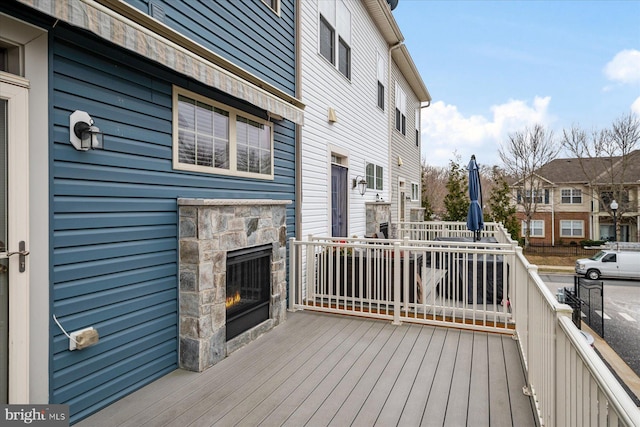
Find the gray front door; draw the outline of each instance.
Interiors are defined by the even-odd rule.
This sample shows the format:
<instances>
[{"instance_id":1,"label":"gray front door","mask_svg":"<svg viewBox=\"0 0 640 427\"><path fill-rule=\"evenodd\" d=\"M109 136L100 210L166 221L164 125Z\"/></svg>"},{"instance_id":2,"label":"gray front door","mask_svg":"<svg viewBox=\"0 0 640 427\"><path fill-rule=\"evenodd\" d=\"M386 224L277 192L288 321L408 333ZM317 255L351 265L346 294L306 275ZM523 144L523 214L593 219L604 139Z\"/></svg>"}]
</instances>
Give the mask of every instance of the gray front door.
<instances>
[{"instance_id":1,"label":"gray front door","mask_svg":"<svg viewBox=\"0 0 640 427\"><path fill-rule=\"evenodd\" d=\"M348 192L347 174L348 168L339 165L332 164L331 183L331 208L332 230L332 237L346 237L348 232L347 196Z\"/></svg>"}]
</instances>

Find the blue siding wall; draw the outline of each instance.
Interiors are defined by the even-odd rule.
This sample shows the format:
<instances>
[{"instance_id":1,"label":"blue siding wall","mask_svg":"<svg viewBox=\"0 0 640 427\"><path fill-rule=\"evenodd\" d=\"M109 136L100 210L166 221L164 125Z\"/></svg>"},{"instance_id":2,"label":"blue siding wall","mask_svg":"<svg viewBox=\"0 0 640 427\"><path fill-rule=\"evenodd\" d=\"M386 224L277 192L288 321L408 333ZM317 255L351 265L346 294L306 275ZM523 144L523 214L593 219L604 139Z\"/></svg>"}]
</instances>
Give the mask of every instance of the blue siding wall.
<instances>
[{"instance_id":1,"label":"blue siding wall","mask_svg":"<svg viewBox=\"0 0 640 427\"><path fill-rule=\"evenodd\" d=\"M177 368L178 358L177 197L295 200L295 128L292 122L276 122L275 127L275 180L256 180L176 171L172 170L172 83L265 118L266 113L179 76L174 73L59 24L53 31L51 121L53 125L52 158L52 312L68 332L91 326L100 332L98 345L79 351L68 352L68 340L52 321L51 328L50 402L70 404L72 423ZM104 134L105 151L77 152L69 142L69 115L76 109L87 111ZM287 209L288 238L294 235L294 204Z\"/></svg>"},{"instance_id":2,"label":"blue siding wall","mask_svg":"<svg viewBox=\"0 0 640 427\"><path fill-rule=\"evenodd\" d=\"M295 88L295 0L281 0L280 15L275 14L262 0L194 0L185 1L167 0L124 0L147 14L150 9L149 3L159 6L164 12L164 24L194 40L230 61L293 96Z\"/></svg>"}]
</instances>

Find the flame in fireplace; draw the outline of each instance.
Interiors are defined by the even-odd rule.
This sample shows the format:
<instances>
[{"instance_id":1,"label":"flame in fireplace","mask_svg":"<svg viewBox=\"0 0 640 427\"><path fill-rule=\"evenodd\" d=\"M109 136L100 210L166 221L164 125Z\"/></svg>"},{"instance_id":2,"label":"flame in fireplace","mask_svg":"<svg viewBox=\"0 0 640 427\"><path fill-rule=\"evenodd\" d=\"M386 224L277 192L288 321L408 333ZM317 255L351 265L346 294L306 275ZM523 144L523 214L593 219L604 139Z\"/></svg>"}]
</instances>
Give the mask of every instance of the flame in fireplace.
<instances>
[{"instance_id":1,"label":"flame in fireplace","mask_svg":"<svg viewBox=\"0 0 640 427\"><path fill-rule=\"evenodd\" d=\"M226 297L226 308L227 308L231 307L240 302L241 298L240 293L241 292L237 291L236 292L234 295Z\"/></svg>"}]
</instances>

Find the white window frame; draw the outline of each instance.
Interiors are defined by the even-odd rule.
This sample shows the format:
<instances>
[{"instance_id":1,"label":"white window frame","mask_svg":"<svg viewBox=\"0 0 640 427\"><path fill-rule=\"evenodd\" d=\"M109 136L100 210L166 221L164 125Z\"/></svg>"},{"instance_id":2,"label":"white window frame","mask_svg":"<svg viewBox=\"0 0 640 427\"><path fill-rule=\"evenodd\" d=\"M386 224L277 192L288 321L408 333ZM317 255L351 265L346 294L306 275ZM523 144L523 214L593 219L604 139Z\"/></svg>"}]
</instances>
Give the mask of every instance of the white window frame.
<instances>
[{"instance_id":1,"label":"white window frame","mask_svg":"<svg viewBox=\"0 0 640 427\"><path fill-rule=\"evenodd\" d=\"M577 237L584 237L584 220L560 220L560 237L576 238ZM570 234L565 234L563 233L566 228L570 231ZM579 234L575 234L574 235L575 231L579 231ZM575 227L578 223L580 227ZM565 224L569 223L568 226Z\"/></svg>"},{"instance_id":2,"label":"white window frame","mask_svg":"<svg viewBox=\"0 0 640 427\"><path fill-rule=\"evenodd\" d=\"M419 201L420 199L420 195L419 184L415 182L412 182L411 185L411 200L414 201Z\"/></svg>"},{"instance_id":3,"label":"white window frame","mask_svg":"<svg viewBox=\"0 0 640 427\"><path fill-rule=\"evenodd\" d=\"M266 180L274 180L274 151L273 124L266 120L247 113L177 86L173 86L173 169L212 174L254 178ZM229 169L212 166L205 166L179 162L179 137L180 133L179 122L179 96L186 97L209 106L221 109L228 113ZM238 116L263 125L268 128L270 145L270 173L261 173L242 171L238 170L237 165L237 126Z\"/></svg>"},{"instance_id":4,"label":"white window frame","mask_svg":"<svg viewBox=\"0 0 640 427\"><path fill-rule=\"evenodd\" d=\"M384 167L373 163L367 163L365 169L365 178L367 182L367 189L370 189L382 191L384 188ZM372 173L370 173L370 168L372 168Z\"/></svg>"},{"instance_id":5,"label":"white window frame","mask_svg":"<svg viewBox=\"0 0 640 427\"><path fill-rule=\"evenodd\" d=\"M395 129L403 135L406 136L406 94L396 81L395 88Z\"/></svg>"},{"instance_id":6,"label":"white window frame","mask_svg":"<svg viewBox=\"0 0 640 427\"><path fill-rule=\"evenodd\" d=\"M564 188L561 191L561 203L566 204L582 204L582 190L578 189ZM565 198L568 198L568 201L565 201ZM576 201L577 198L580 201Z\"/></svg>"},{"instance_id":7,"label":"white window frame","mask_svg":"<svg viewBox=\"0 0 640 427\"><path fill-rule=\"evenodd\" d=\"M386 92L386 73L387 67L384 55L377 51L377 86L376 90L377 96L377 107L383 111L385 110Z\"/></svg>"},{"instance_id":8,"label":"white window frame","mask_svg":"<svg viewBox=\"0 0 640 427\"><path fill-rule=\"evenodd\" d=\"M352 62L351 17L351 12L343 0L323 0L318 3L318 54L333 65L343 76L349 80L351 79ZM320 27L323 19L332 31L332 50L330 59L325 56L321 53L321 46ZM340 52L344 45L347 49L347 55L346 74L342 72L340 62Z\"/></svg>"},{"instance_id":9,"label":"white window frame","mask_svg":"<svg viewBox=\"0 0 640 427\"><path fill-rule=\"evenodd\" d=\"M264 4L278 16L280 16L280 14L281 0L262 0Z\"/></svg>"},{"instance_id":10,"label":"white window frame","mask_svg":"<svg viewBox=\"0 0 640 427\"><path fill-rule=\"evenodd\" d=\"M415 132L416 142L416 146L419 147L420 145L420 109L416 107L415 112L415 128L416 134Z\"/></svg>"},{"instance_id":11,"label":"white window frame","mask_svg":"<svg viewBox=\"0 0 640 427\"><path fill-rule=\"evenodd\" d=\"M532 230L532 234L531 232L530 237L541 238L545 237L545 224L544 220L531 220ZM524 237L526 236L527 222L526 220L523 220L521 224L521 236ZM541 229L541 234L533 234L533 230ZM535 225L540 225L539 227Z\"/></svg>"}]
</instances>

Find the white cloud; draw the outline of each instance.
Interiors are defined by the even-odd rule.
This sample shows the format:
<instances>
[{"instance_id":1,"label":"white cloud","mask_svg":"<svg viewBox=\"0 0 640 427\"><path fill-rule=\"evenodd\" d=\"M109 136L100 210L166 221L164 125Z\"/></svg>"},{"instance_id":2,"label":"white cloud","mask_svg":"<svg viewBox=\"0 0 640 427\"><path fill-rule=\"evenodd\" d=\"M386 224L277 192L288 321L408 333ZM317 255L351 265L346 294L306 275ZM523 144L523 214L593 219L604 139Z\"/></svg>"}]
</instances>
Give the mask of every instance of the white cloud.
<instances>
[{"instance_id":1,"label":"white cloud","mask_svg":"<svg viewBox=\"0 0 640 427\"><path fill-rule=\"evenodd\" d=\"M639 97L632 103L631 107L631 111L637 115L640 116L640 97Z\"/></svg>"},{"instance_id":2,"label":"white cloud","mask_svg":"<svg viewBox=\"0 0 640 427\"><path fill-rule=\"evenodd\" d=\"M630 49L621 51L605 66L604 71L606 77L610 80L625 84L640 82L640 51L638 50Z\"/></svg>"},{"instance_id":3,"label":"white cloud","mask_svg":"<svg viewBox=\"0 0 640 427\"><path fill-rule=\"evenodd\" d=\"M462 163L466 163L472 154L476 154L479 163L486 165L500 164L498 149L509 133L520 130L536 123L547 125L553 121L547 112L551 97L536 97L531 106L521 100L510 100L503 104L491 106L492 117L488 118L481 115L464 116L455 105L446 104L442 101L435 102L428 108L423 110L421 127L422 143L422 155L427 164L439 166L448 166L450 160L454 160L454 153L460 154Z\"/></svg>"}]
</instances>

